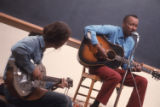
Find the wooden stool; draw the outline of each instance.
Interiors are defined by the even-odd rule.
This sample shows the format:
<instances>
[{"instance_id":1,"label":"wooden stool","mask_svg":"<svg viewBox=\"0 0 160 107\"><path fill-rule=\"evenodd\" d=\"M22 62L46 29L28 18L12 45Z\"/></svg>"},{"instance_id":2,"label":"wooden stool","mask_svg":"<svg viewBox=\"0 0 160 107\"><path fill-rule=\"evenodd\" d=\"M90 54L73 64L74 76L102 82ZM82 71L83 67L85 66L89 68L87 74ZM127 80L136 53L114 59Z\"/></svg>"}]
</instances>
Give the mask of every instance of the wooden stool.
<instances>
[{"instance_id":1,"label":"wooden stool","mask_svg":"<svg viewBox=\"0 0 160 107\"><path fill-rule=\"evenodd\" d=\"M89 74L85 72L86 70L86 69L84 66L81 78L78 86L73 99L73 101L74 103L77 95L78 95L86 97L86 101L85 102L84 107L88 107L87 106L89 102L89 100L90 98L95 99L94 97L91 97L91 94L92 90L96 91L100 91L98 90L93 88L96 81L101 81L101 80L98 76L91 74ZM87 78L91 79L91 83L89 87L85 85L82 85L82 83L85 78ZM82 93L79 92L80 87L86 88L89 89L88 94L89 95L86 95Z\"/></svg>"}]
</instances>

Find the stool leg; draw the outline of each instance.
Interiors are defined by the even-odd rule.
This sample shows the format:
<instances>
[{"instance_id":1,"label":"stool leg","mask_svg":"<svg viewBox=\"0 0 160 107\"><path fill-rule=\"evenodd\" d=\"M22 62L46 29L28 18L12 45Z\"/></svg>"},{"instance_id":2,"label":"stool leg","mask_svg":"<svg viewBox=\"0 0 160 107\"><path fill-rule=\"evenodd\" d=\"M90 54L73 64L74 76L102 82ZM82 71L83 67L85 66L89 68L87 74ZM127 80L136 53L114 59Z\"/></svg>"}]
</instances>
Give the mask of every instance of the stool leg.
<instances>
[{"instance_id":1,"label":"stool leg","mask_svg":"<svg viewBox=\"0 0 160 107\"><path fill-rule=\"evenodd\" d=\"M84 107L87 107L91 93L95 82L96 81L92 79L92 80L89 90L88 95L86 99L86 101Z\"/></svg>"},{"instance_id":2,"label":"stool leg","mask_svg":"<svg viewBox=\"0 0 160 107\"><path fill-rule=\"evenodd\" d=\"M81 78L76 91L73 99L73 102L75 102L76 97L80 88L81 84L84 79L84 77L81 77Z\"/></svg>"}]
</instances>

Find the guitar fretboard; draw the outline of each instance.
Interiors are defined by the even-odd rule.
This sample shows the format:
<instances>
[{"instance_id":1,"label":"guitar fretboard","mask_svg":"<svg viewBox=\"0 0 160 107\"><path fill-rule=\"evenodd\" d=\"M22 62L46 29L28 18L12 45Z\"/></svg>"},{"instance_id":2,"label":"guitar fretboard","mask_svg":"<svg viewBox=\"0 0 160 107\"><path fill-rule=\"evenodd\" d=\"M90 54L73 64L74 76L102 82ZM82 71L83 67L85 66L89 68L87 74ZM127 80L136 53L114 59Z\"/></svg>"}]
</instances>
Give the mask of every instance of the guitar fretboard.
<instances>
[{"instance_id":1,"label":"guitar fretboard","mask_svg":"<svg viewBox=\"0 0 160 107\"><path fill-rule=\"evenodd\" d=\"M157 79L160 79L160 72L150 70L142 66L142 71L143 71L150 74ZM126 59L120 56L116 55L115 58L115 60L117 60L127 64L129 64L129 60ZM131 62L131 65L135 66L136 64Z\"/></svg>"},{"instance_id":2,"label":"guitar fretboard","mask_svg":"<svg viewBox=\"0 0 160 107\"><path fill-rule=\"evenodd\" d=\"M59 78L57 78L49 76L44 76L42 80L45 81L57 82L60 83L61 81L61 79Z\"/></svg>"},{"instance_id":3,"label":"guitar fretboard","mask_svg":"<svg viewBox=\"0 0 160 107\"><path fill-rule=\"evenodd\" d=\"M115 58L115 60L117 60L127 64L129 64L129 60L126 59L120 56L116 55Z\"/></svg>"}]
</instances>

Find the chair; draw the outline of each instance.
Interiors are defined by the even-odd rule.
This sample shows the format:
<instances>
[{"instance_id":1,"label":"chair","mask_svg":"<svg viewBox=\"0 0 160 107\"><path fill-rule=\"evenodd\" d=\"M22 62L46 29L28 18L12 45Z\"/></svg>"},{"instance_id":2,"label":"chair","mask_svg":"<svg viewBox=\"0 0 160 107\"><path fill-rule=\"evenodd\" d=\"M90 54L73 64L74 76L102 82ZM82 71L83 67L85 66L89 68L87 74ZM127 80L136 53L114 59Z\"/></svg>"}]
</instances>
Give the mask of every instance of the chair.
<instances>
[{"instance_id":1,"label":"chair","mask_svg":"<svg viewBox=\"0 0 160 107\"><path fill-rule=\"evenodd\" d=\"M95 91L99 92L100 91L96 89L95 90L94 85L96 81L101 81L100 77L92 74L86 73L86 69L88 68L84 67L83 68L82 74L77 88L77 89L73 98L73 102L75 102L77 95L83 96L87 98L86 99L83 107L87 107L89 102L90 97L91 99L95 99L96 98L91 96L92 90ZM91 79L91 83L90 86L83 85L82 83L86 78ZM79 89L80 89L80 87L89 89L88 92L88 94L86 95L82 93L81 93ZM120 83L118 83L116 87L117 95L120 87Z\"/></svg>"},{"instance_id":2,"label":"chair","mask_svg":"<svg viewBox=\"0 0 160 107\"><path fill-rule=\"evenodd\" d=\"M96 81L101 81L100 77L97 76L92 74L86 73L86 67L83 67L82 75L81 76L77 89L73 98L73 101L74 103L77 96L78 95L86 97L86 101L85 102L84 107L88 107L87 106L89 102L90 97L91 99L95 99L95 98L91 96L92 90L96 91L100 91L96 89L94 89L94 85ZM91 79L91 83L89 87L85 85L82 84L82 82L83 82L85 78L87 78ZM80 87L86 88L90 90L88 90L88 95L86 95L82 93L81 93L79 89L80 89Z\"/></svg>"}]
</instances>

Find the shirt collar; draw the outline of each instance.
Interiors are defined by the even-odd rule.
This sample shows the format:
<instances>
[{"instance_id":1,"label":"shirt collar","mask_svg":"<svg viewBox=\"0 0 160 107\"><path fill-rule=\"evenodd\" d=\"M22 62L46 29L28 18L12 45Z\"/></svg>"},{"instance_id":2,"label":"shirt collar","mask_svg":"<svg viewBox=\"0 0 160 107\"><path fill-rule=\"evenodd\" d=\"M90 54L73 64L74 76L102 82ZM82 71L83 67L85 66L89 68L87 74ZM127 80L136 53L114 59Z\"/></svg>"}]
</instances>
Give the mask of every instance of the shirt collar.
<instances>
[{"instance_id":1,"label":"shirt collar","mask_svg":"<svg viewBox=\"0 0 160 107\"><path fill-rule=\"evenodd\" d=\"M119 30L119 34L118 38L121 39L125 39L124 36L123 30L121 26ZM129 35L127 38L130 37Z\"/></svg>"}]
</instances>

